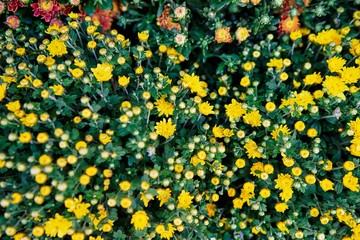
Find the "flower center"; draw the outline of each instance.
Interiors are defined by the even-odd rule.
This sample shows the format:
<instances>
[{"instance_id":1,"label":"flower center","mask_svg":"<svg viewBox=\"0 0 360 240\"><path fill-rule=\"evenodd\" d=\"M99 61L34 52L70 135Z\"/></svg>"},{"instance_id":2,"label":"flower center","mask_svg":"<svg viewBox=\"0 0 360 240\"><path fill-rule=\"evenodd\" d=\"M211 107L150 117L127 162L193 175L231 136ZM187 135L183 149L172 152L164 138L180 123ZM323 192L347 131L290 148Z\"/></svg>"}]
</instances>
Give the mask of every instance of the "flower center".
<instances>
[{"instance_id":1,"label":"flower center","mask_svg":"<svg viewBox=\"0 0 360 240\"><path fill-rule=\"evenodd\" d=\"M43 1L42 1L40 5L41 5L41 10L45 12L48 12L52 10L53 8L53 2L51 1L48 2L45 0Z\"/></svg>"}]
</instances>

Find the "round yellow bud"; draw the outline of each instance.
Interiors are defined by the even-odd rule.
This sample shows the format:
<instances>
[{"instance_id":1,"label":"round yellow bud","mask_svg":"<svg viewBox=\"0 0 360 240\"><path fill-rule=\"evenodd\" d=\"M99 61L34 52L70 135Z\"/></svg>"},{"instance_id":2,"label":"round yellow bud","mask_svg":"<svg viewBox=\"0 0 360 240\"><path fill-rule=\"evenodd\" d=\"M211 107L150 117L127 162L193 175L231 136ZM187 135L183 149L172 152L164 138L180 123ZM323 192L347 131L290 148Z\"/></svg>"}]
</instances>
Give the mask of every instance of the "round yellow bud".
<instances>
[{"instance_id":1,"label":"round yellow bud","mask_svg":"<svg viewBox=\"0 0 360 240\"><path fill-rule=\"evenodd\" d=\"M292 174L295 176L300 176L302 172L302 169L299 167L296 167L292 168Z\"/></svg>"},{"instance_id":2,"label":"round yellow bud","mask_svg":"<svg viewBox=\"0 0 360 240\"><path fill-rule=\"evenodd\" d=\"M309 174L305 176L305 180L307 183L311 185L315 183L316 181L316 177L314 175L310 174Z\"/></svg>"},{"instance_id":3,"label":"round yellow bud","mask_svg":"<svg viewBox=\"0 0 360 240\"><path fill-rule=\"evenodd\" d=\"M41 226L37 226L33 228L32 233L35 237L41 237L44 233L45 231L43 227Z\"/></svg>"},{"instance_id":4,"label":"round yellow bud","mask_svg":"<svg viewBox=\"0 0 360 240\"><path fill-rule=\"evenodd\" d=\"M317 208L313 207L309 210L310 215L313 217L317 217L319 214L319 210Z\"/></svg>"},{"instance_id":5,"label":"round yellow bud","mask_svg":"<svg viewBox=\"0 0 360 240\"><path fill-rule=\"evenodd\" d=\"M276 109L276 105L272 102L268 102L267 104L266 102L265 108L268 112L272 112Z\"/></svg>"},{"instance_id":6,"label":"round yellow bud","mask_svg":"<svg viewBox=\"0 0 360 240\"><path fill-rule=\"evenodd\" d=\"M80 176L79 180L80 184L85 185L89 184L90 182L90 177L88 175L84 174Z\"/></svg>"},{"instance_id":7,"label":"round yellow bud","mask_svg":"<svg viewBox=\"0 0 360 240\"><path fill-rule=\"evenodd\" d=\"M130 208L132 204L132 200L130 198L126 197L124 197L120 202L121 207L126 208L124 209Z\"/></svg>"},{"instance_id":8,"label":"round yellow bud","mask_svg":"<svg viewBox=\"0 0 360 240\"><path fill-rule=\"evenodd\" d=\"M300 152L301 157L305 158L309 157L309 151L305 149L302 149Z\"/></svg>"},{"instance_id":9,"label":"round yellow bud","mask_svg":"<svg viewBox=\"0 0 360 240\"><path fill-rule=\"evenodd\" d=\"M354 162L350 161L345 161L343 164L344 169L348 171L350 171L354 170L355 166Z\"/></svg>"},{"instance_id":10,"label":"round yellow bud","mask_svg":"<svg viewBox=\"0 0 360 240\"><path fill-rule=\"evenodd\" d=\"M294 126L297 131L303 131L305 129L305 125L302 121L298 121L294 124L296 125Z\"/></svg>"}]
</instances>

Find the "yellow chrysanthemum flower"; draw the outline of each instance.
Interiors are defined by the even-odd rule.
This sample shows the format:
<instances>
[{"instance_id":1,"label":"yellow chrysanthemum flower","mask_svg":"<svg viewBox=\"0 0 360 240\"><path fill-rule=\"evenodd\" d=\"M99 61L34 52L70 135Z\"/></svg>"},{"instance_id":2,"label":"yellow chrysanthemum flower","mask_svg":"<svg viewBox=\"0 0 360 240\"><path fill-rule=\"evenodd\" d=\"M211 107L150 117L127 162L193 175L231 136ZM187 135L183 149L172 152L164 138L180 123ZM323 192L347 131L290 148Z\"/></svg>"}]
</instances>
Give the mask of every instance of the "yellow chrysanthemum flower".
<instances>
[{"instance_id":1,"label":"yellow chrysanthemum flower","mask_svg":"<svg viewBox=\"0 0 360 240\"><path fill-rule=\"evenodd\" d=\"M132 215L131 224L133 224L135 228L135 230L142 230L147 226L149 218L146 213L145 211L137 211Z\"/></svg>"},{"instance_id":2,"label":"yellow chrysanthemum flower","mask_svg":"<svg viewBox=\"0 0 360 240\"><path fill-rule=\"evenodd\" d=\"M95 77L98 82L108 81L112 78L113 74L112 76L113 67L110 63L106 62L105 63L99 64L98 63L96 68L91 68L91 70L93 73Z\"/></svg>"},{"instance_id":3,"label":"yellow chrysanthemum flower","mask_svg":"<svg viewBox=\"0 0 360 240\"><path fill-rule=\"evenodd\" d=\"M330 58L332 59L327 60L329 70L331 71L329 72L339 72L343 67L346 63L346 60L340 57L335 57L337 56Z\"/></svg>"},{"instance_id":4,"label":"yellow chrysanthemum flower","mask_svg":"<svg viewBox=\"0 0 360 240\"><path fill-rule=\"evenodd\" d=\"M199 112L204 115L214 114L215 112L213 110L214 106L211 106L208 102L205 102L201 103L197 106L199 106Z\"/></svg>"},{"instance_id":5,"label":"yellow chrysanthemum flower","mask_svg":"<svg viewBox=\"0 0 360 240\"><path fill-rule=\"evenodd\" d=\"M68 220L59 214L57 212L55 215L55 218L50 218L47 222L46 220L44 228L47 236L56 237L56 236L60 238L64 237L66 235L69 228L72 227L72 222Z\"/></svg>"},{"instance_id":6,"label":"yellow chrysanthemum flower","mask_svg":"<svg viewBox=\"0 0 360 240\"><path fill-rule=\"evenodd\" d=\"M173 135L176 130L176 125L174 124L173 126L171 118L170 120L169 118L167 122L165 118L161 121L156 123L155 129L157 134L158 134L166 138L168 138Z\"/></svg>"},{"instance_id":7,"label":"yellow chrysanthemum flower","mask_svg":"<svg viewBox=\"0 0 360 240\"><path fill-rule=\"evenodd\" d=\"M178 201L179 201L177 206L178 210L179 208L183 208L185 211L188 207L189 209L191 204L192 204L192 199L194 198L192 195L191 197L189 192L185 192L185 190L182 190L182 191L178 197Z\"/></svg>"},{"instance_id":8,"label":"yellow chrysanthemum flower","mask_svg":"<svg viewBox=\"0 0 360 240\"><path fill-rule=\"evenodd\" d=\"M343 80L343 79L337 76L327 76L326 75L325 80L322 85L327 89L328 96L329 95L333 95L334 97L338 97L343 100L345 100L346 99L344 93L346 91L349 89L348 87Z\"/></svg>"},{"instance_id":9,"label":"yellow chrysanthemum flower","mask_svg":"<svg viewBox=\"0 0 360 240\"><path fill-rule=\"evenodd\" d=\"M47 49L52 57L57 56L63 56L63 55L68 53L67 48L64 42L63 42L58 39L55 39L51 41L50 44L47 45Z\"/></svg>"},{"instance_id":10,"label":"yellow chrysanthemum flower","mask_svg":"<svg viewBox=\"0 0 360 240\"><path fill-rule=\"evenodd\" d=\"M155 101L155 105L159 113L158 112L158 116L166 115L164 116L169 117L169 115L173 115L174 110L174 106L173 103L165 101L166 95L162 95L160 98Z\"/></svg>"}]
</instances>

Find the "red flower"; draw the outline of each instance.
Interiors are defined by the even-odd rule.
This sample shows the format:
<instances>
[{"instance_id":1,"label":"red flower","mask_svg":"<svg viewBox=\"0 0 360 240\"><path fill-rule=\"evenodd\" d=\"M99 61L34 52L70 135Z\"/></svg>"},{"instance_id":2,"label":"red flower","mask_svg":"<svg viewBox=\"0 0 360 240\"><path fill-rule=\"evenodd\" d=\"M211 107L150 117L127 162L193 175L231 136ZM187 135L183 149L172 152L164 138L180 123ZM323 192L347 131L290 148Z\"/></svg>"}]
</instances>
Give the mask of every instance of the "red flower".
<instances>
[{"instance_id":1,"label":"red flower","mask_svg":"<svg viewBox=\"0 0 360 240\"><path fill-rule=\"evenodd\" d=\"M25 5L24 3L19 0L9 0L8 4L7 2L7 7L8 11L16 12L19 6L20 7L24 7Z\"/></svg>"},{"instance_id":2,"label":"red flower","mask_svg":"<svg viewBox=\"0 0 360 240\"><path fill-rule=\"evenodd\" d=\"M38 3L35 3L31 4L31 8L32 7L34 12L34 16L39 17L37 16L42 16L43 20L44 18L46 22L49 22L60 10L60 4L55 0L39 0Z\"/></svg>"},{"instance_id":3,"label":"red flower","mask_svg":"<svg viewBox=\"0 0 360 240\"><path fill-rule=\"evenodd\" d=\"M59 4L60 6L59 14L62 15L68 16L67 15L71 12L69 11L73 8L72 7L71 5Z\"/></svg>"},{"instance_id":4,"label":"red flower","mask_svg":"<svg viewBox=\"0 0 360 240\"><path fill-rule=\"evenodd\" d=\"M63 27L64 25L59 19L55 18L53 18L50 22L50 26L53 26L55 23L58 24L59 27Z\"/></svg>"},{"instance_id":5,"label":"red flower","mask_svg":"<svg viewBox=\"0 0 360 240\"><path fill-rule=\"evenodd\" d=\"M13 28L17 28L19 26L20 22L18 17L14 15L10 16L9 16L6 21L5 23L10 27Z\"/></svg>"},{"instance_id":6,"label":"red flower","mask_svg":"<svg viewBox=\"0 0 360 240\"><path fill-rule=\"evenodd\" d=\"M103 28L103 33L110 29L113 21L113 16L112 18L111 10L104 11L102 10L97 6L96 10L92 17L92 19L93 21L98 20Z\"/></svg>"}]
</instances>

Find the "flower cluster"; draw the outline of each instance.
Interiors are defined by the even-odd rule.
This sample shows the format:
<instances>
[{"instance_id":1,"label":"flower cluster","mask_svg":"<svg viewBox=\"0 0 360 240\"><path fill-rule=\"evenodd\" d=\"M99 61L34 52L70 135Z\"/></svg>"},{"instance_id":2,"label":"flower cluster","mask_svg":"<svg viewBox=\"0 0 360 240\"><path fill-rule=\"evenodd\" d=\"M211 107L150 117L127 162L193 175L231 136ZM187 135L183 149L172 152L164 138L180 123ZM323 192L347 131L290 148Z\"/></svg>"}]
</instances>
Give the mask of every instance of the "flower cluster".
<instances>
[{"instance_id":1,"label":"flower cluster","mask_svg":"<svg viewBox=\"0 0 360 240\"><path fill-rule=\"evenodd\" d=\"M360 120L358 113L360 106L360 41L357 36L360 24L360 11L344 16L345 10L338 9L338 17L347 20L321 29L306 28L300 24L302 13L313 6L309 1L275 1L272 5L281 16L280 26L266 35L257 34L261 24L253 28L245 21L235 27L227 21L219 21L226 5L235 14L242 8L267 8L265 0L211 3L214 11L209 8L196 12L186 5L166 4L157 9L158 16L150 18L154 28L137 25L141 30L132 35L123 29L113 29L102 24L107 18L86 16L81 8L77 14L55 0L45 1L30 4L37 16L42 16L47 21L62 14L67 20L49 23L40 35L33 31L21 31L14 17L0 29L0 172L3 176L0 181L0 236L5 239L69 239L73 240L136 239L260 239L360 239L360 221L358 208L360 149ZM212 19L209 34L198 39L189 28L192 14L202 14ZM24 1L7 1L8 11L26 7ZM233 45L233 39L238 40L231 54L226 53L227 46ZM94 6L94 11L107 11Z\"/></svg>"}]
</instances>

